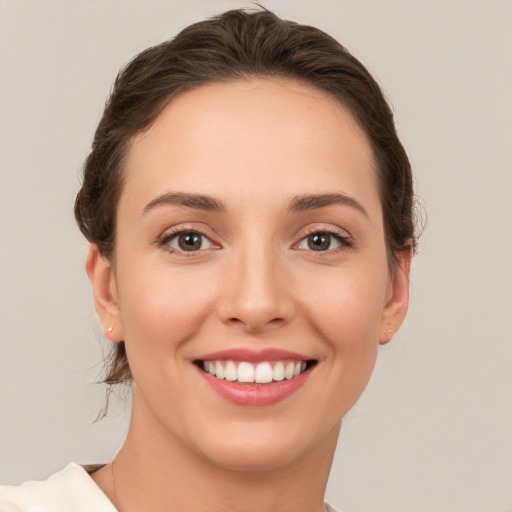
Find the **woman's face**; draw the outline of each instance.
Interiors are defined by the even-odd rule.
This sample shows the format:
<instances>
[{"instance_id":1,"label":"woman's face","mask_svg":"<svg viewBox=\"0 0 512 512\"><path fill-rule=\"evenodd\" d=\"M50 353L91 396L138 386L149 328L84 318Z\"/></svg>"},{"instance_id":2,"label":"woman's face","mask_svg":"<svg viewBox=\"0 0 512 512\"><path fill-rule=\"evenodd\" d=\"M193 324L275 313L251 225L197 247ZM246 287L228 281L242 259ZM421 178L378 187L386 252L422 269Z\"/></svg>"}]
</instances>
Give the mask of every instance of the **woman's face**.
<instances>
[{"instance_id":1,"label":"woman's face","mask_svg":"<svg viewBox=\"0 0 512 512\"><path fill-rule=\"evenodd\" d=\"M116 249L113 270L91 249L88 266L95 290L98 310L105 328L112 324L111 340L125 340L134 383L133 423L149 426L153 439L169 439L220 466L242 469L277 467L335 442L342 416L351 408L367 384L375 362L378 344L388 341L403 319L407 306L408 257L401 260L405 272L389 273L374 161L367 137L344 106L316 89L287 80L255 79L204 86L173 99L148 131L136 137L127 156L125 182L118 207Z\"/></svg>"}]
</instances>

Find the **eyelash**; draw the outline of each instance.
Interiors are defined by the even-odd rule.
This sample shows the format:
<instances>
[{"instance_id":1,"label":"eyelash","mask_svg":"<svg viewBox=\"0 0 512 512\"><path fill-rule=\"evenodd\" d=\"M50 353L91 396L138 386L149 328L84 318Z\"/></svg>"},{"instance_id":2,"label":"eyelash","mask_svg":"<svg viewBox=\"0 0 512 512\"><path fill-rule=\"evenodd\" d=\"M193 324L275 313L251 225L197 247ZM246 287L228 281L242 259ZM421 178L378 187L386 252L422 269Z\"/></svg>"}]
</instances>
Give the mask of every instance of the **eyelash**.
<instances>
[{"instance_id":1,"label":"eyelash","mask_svg":"<svg viewBox=\"0 0 512 512\"><path fill-rule=\"evenodd\" d=\"M172 254L177 254L183 257L193 257L198 255L208 249L201 249L193 251L189 251L177 249L169 245L172 240L184 234L197 235L208 241L211 245L216 245L209 236L199 229L196 228L192 229L177 229L166 233L157 241L157 245ZM322 252L330 254L351 249L353 245L351 238L335 229L323 228L321 229L312 229L306 232L302 237L294 246L299 250L309 250L299 248L298 245L305 241L312 235L325 235L334 238L341 246L331 249L316 251L312 249L308 251L321 257Z\"/></svg>"},{"instance_id":2,"label":"eyelash","mask_svg":"<svg viewBox=\"0 0 512 512\"><path fill-rule=\"evenodd\" d=\"M199 229L195 228L187 229L178 228L178 229L166 233L158 240L157 245L172 254L177 254L183 257L196 257L207 249L200 249L196 251L190 251L182 250L172 247L169 245L172 240L182 235L190 234L191 235L197 235L202 238L207 240L212 246L219 245L214 243L209 236Z\"/></svg>"},{"instance_id":3,"label":"eyelash","mask_svg":"<svg viewBox=\"0 0 512 512\"><path fill-rule=\"evenodd\" d=\"M326 235L334 238L341 246L333 249L328 249L324 251L315 251L310 249L309 252L315 253L321 257L322 253L326 253L331 254L352 249L353 247L353 242L351 238L347 235L333 228L315 228L306 232L302 238L294 245L298 246L302 242L306 240L313 235ZM306 249L298 249L301 250L308 250Z\"/></svg>"}]
</instances>

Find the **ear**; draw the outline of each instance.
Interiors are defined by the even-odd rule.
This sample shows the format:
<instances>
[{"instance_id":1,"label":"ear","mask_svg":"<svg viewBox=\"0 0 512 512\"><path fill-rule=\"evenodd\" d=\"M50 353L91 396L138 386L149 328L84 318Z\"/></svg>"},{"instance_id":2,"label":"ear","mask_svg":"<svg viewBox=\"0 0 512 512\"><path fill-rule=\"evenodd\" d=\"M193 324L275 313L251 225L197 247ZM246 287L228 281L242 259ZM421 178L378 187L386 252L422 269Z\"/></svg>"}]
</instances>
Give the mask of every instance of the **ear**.
<instances>
[{"instance_id":1,"label":"ear","mask_svg":"<svg viewBox=\"0 0 512 512\"><path fill-rule=\"evenodd\" d=\"M111 265L101 254L96 244L90 243L86 260L86 271L91 282L96 311L98 315L103 328L104 334L110 341L119 342L124 339L119 307L118 302L117 289L115 275Z\"/></svg>"},{"instance_id":2,"label":"ear","mask_svg":"<svg viewBox=\"0 0 512 512\"><path fill-rule=\"evenodd\" d=\"M411 246L407 251L403 252L397 254L398 266L394 271L390 278L390 283L388 293L386 298L387 300L381 320L379 343L384 344L388 343L399 329L405 318L408 309L409 299L409 283L411 260L413 251Z\"/></svg>"}]
</instances>

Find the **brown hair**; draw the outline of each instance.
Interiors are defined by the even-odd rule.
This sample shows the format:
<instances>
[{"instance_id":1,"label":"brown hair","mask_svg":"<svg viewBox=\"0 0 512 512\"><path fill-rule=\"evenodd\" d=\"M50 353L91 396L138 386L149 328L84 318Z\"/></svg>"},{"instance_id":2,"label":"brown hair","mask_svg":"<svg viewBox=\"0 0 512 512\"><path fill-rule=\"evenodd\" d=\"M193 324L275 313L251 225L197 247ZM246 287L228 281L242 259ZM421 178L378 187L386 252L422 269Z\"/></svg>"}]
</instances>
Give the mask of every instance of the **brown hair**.
<instances>
[{"instance_id":1,"label":"brown hair","mask_svg":"<svg viewBox=\"0 0 512 512\"><path fill-rule=\"evenodd\" d=\"M118 75L95 135L91 151L84 164L82 187L76 198L75 214L79 227L88 240L97 245L104 257L112 259L114 250L117 206L123 183L123 159L134 136L149 128L169 101L178 94L203 85L254 76L275 76L291 78L313 86L332 95L349 108L368 136L376 159L389 263L392 268L396 268L396 254L415 247L412 176L409 161L396 133L392 112L376 82L363 65L333 38L316 28L282 20L267 10L252 12L234 10L187 27L173 39L148 49L136 56ZM132 380L123 342L116 344L107 361L107 375L104 382L111 385Z\"/></svg>"}]
</instances>

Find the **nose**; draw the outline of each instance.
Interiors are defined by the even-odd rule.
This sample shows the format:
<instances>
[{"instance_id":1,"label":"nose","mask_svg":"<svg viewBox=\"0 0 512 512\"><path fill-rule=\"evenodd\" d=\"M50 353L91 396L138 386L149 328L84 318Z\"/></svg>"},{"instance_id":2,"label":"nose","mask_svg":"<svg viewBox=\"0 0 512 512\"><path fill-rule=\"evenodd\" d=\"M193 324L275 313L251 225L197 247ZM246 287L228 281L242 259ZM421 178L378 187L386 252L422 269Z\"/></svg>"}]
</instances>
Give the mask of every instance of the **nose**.
<instances>
[{"instance_id":1,"label":"nose","mask_svg":"<svg viewBox=\"0 0 512 512\"><path fill-rule=\"evenodd\" d=\"M218 311L223 322L251 333L257 333L285 325L292 319L295 311L291 290L290 274L287 270L285 265L274 251L264 249L257 251L253 246L253 251L247 250L240 254L236 254L230 262L227 274L221 284L221 296L218 306Z\"/></svg>"}]
</instances>

